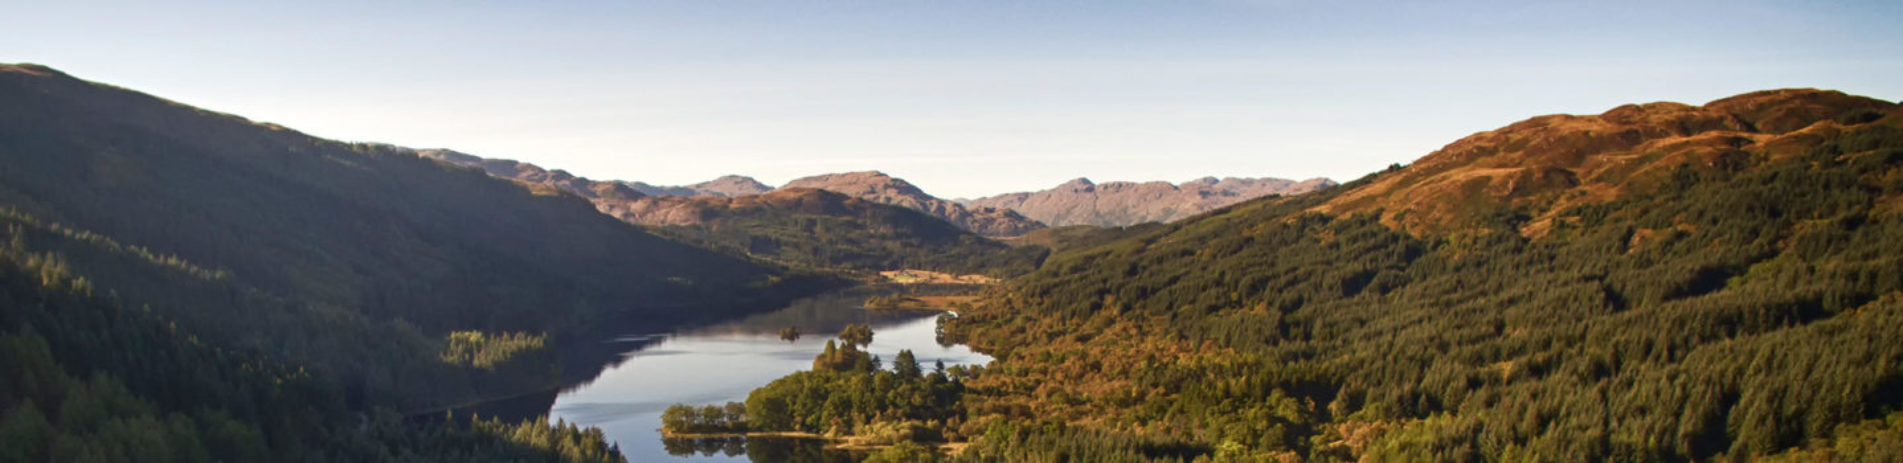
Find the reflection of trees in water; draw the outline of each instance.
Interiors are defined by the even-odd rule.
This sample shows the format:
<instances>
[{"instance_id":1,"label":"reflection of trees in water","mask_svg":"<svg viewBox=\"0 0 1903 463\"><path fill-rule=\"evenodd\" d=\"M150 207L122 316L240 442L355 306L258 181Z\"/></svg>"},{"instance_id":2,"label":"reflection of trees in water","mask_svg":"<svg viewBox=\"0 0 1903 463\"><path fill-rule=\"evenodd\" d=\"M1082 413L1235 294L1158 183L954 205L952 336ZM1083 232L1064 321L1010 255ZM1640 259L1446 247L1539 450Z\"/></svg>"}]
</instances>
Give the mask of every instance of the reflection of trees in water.
<instances>
[{"instance_id":1,"label":"reflection of trees in water","mask_svg":"<svg viewBox=\"0 0 1903 463\"><path fill-rule=\"evenodd\" d=\"M663 446L668 454L679 457L690 457L697 454L710 457L718 454L730 457L736 457L747 453L747 447L744 438L736 437L728 438L662 438Z\"/></svg>"},{"instance_id":2,"label":"reflection of trees in water","mask_svg":"<svg viewBox=\"0 0 1903 463\"><path fill-rule=\"evenodd\" d=\"M865 324L877 329L934 316L939 312L908 310L884 311L865 310L861 307L872 290L862 289L834 292L799 300L780 310L751 316L735 321L687 331L691 334L737 334L778 335L784 328L795 327L800 333L827 334L837 333L850 324Z\"/></svg>"},{"instance_id":3,"label":"reflection of trees in water","mask_svg":"<svg viewBox=\"0 0 1903 463\"><path fill-rule=\"evenodd\" d=\"M799 333L831 336L850 324L868 324L875 330L936 315L935 311L871 311L860 308L867 296L878 291L865 288L857 288L832 292L797 300L776 311L754 315L735 321L684 331L686 335L735 334L778 335L786 328L795 328ZM622 335L611 342L581 343L563 350L564 376L561 391L569 391L591 384L605 370L618 367L630 359L626 354L646 349L664 340L667 336L650 334Z\"/></svg>"},{"instance_id":4,"label":"reflection of trees in water","mask_svg":"<svg viewBox=\"0 0 1903 463\"><path fill-rule=\"evenodd\" d=\"M851 452L825 449L828 441L813 439L775 438L750 438L731 437L727 438L661 438L663 446L669 455L680 457L693 457L697 455L707 457L718 455L733 457L745 455L752 461L759 462L816 463L852 463L862 456Z\"/></svg>"}]
</instances>

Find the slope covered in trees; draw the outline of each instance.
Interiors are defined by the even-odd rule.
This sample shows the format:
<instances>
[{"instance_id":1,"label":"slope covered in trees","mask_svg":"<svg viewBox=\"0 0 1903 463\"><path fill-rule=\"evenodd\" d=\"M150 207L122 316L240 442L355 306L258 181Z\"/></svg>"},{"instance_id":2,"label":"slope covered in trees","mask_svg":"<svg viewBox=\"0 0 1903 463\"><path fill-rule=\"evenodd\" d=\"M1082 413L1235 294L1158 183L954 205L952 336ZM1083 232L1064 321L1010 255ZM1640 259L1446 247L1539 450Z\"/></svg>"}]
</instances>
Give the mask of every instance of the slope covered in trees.
<instances>
[{"instance_id":1,"label":"slope covered in trees","mask_svg":"<svg viewBox=\"0 0 1903 463\"><path fill-rule=\"evenodd\" d=\"M599 214L584 200L547 188L520 185L421 158L394 146L337 143L78 79L39 65L0 65L0 205L0 233L10 265L3 309L8 389L0 408L9 450L62 461L115 460L114 447L74 450L68 442L117 442L139 448L160 440L178 443L178 459L271 460L455 460L492 451L503 459L615 458L595 434L548 424L463 423L420 427L402 424L401 413L552 387L560 379L556 351L593 325L652 330L735 314L834 282L669 240Z\"/></svg>"},{"instance_id":2,"label":"slope covered in trees","mask_svg":"<svg viewBox=\"0 0 1903 463\"><path fill-rule=\"evenodd\" d=\"M45 235L28 244L65 257L75 272L135 304L146 305L219 345L254 349L342 376L356 391L406 406L451 403L494 391L449 392L402 371L406 359L439 363L437 353L452 331L562 335L608 318L661 326L722 315L688 307L740 307L742 294L766 294L775 269L664 239L597 214L586 201L501 181L413 156L400 148L334 142L76 79L45 67L26 65L0 68L0 178L0 207L11 212L4 218L27 234ZM188 272L160 272L135 262L153 259Z\"/></svg>"},{"instance_id":3,"label":"slope covered in trees","mask_svg":"<svg viewBox=\"0 0 1903 463\"><path fill-rule=\"evenodd\" d=\"M964 435L979 436L961 458L1049 460L1090 454L1093 461L1294 458L1321 461L1611 460L1618 461L1744 459L1807 447L1791 454L1880 459L1898 446L1884 443L1903 405L1903 347L1903 113L1892 103L1811 89L1745 94L1701 107L1667 104L1623 107L1599 116L1549 116L1471 137L1417 162L1311 195L1243 203L1131 239L1052 256L1040 270L996 290L985 304L950 322L950 333L997 357L983 375L966 383Z\"/></svg>"},{"instance_id":4,"label":"slope covered in trees","mask_svg":"<svg viewBox=\"0 0 1903 463\"><path fill-rule=\"evenodd\" d=\"M36 238L15 224L8 226L0 256L0 362L0 461L108 462L113 461L622 461L620 455L595 431L538 421L509 425L498 422L461 422L420 427L406 424L388 409L353 409L345 392L334 380L247 350L216 346L150 310L130 310L119 297L76 274L59 253L34 251L27 242Z\"/></svg>"}]
</instances>

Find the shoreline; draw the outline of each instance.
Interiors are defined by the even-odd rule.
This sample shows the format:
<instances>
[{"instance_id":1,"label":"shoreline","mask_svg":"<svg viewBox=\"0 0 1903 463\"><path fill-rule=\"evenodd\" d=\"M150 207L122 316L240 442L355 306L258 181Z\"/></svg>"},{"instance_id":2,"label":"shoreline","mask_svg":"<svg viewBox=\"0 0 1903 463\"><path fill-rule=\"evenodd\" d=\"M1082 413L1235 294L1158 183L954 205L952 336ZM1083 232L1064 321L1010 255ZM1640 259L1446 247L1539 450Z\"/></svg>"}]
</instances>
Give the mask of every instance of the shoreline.
<instances>
[{"instance_id":1,"label":"shoreline","mask_svg":"<svg viewBox=\"0 0 1903 463\"><path fill-rule=\"evenodd\" d=\"M765 437L839 441L848 439L844 437L832 437L816 433L793 431L766 431L695 433L670 431L664 428L655 430L664 438L677 439L700 439L733 438Z\"/></svg>"},{"instance_id":2,"label":"shoreline","mask_svg":"<svg viewBox=\"0 0 1903 463\"><path fill-rule=\"evenodd\" d=\"M858 451L873 451L892 447L894 444L873 444L862 442L868 439L860 436L829 436L812 432L790 431L717 432L713 433L697 433L675 432L661 428L656 430L664 439L715 439L738 438L780 438L827 441L826 449L831 450ZM914 442L927 447L954 456L961 452L970 443L964 442Z\"/></svg>"}]
</instances>

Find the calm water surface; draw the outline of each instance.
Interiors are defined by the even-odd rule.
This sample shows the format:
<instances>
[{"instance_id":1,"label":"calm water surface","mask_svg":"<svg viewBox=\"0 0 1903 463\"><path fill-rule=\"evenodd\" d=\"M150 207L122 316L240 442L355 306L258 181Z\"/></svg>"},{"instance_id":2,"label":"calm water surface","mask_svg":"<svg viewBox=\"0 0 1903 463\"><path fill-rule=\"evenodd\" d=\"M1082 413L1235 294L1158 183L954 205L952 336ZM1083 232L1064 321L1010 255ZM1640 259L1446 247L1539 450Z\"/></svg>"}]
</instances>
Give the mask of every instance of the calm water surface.
<instances>
[{"instance_id":1,"label":"calm water surface","mask_svg":"<svg viewBox=\"0 0 1903 463\"><path fill-rule=\"evenodd\" d=\"M632 462L672 460L715 461L749 461L749 454L773 461L826 461L845 455L825 455L820 442L778 439L757 439L751 444L741 441L663 442L658 432L661 411L673 404L722 404L729 401L744 401L749 391L793 372L807 370L828 339L850 323L869 324L876 334L868 350L889 364L901 349L911 349L928 372L936 360L948 365L982 365L992 360L961 345L940 345L936 338L937 311L870 312L860 307L865 295L834 294L800 301L784 309L710 327L662 335L633 334L609 341L634 346L616 363L605 367L593 381L560 392L549 412L550 418L602 429ZM780 339L778 332L789 325L806 334L794 343Z\"/></svg>"}]
</instances>

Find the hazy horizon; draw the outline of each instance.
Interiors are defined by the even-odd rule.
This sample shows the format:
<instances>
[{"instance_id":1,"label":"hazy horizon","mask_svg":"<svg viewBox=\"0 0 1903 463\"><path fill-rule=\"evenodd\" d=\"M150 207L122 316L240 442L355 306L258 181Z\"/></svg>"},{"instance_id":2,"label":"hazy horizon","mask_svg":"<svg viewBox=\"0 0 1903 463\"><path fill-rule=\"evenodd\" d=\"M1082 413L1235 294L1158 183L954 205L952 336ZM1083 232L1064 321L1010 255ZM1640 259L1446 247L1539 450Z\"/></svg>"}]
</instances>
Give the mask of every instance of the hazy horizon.
<instances>
[{"instance_id":1,"label":"hazy horizon","mask_svg":"<svg viewBox=\"0 0 1903 463\"><path fill-rule=\"evenodd\" d=\"M876 169L910 181L938 197L966 198L1044 189L1081 176L1097 181L1181 181L1208 176L1352 179L1394 163L1407 163L1461 137L1546 113L1594 114L1629 102L1676 101L1694 105L1747 91L1812 86L1893 101L1903 94L1899 5L1886 3L1697 2L1554 5L1478 2L1407 4L1235 0L1185 3L1045 2L1027 4L784 2L563 2L529 5L420 2L266 5L232 2L51 4L12 8L15 33L0 41L0 61L39 63L88 79L340 140L452 149L484 157L514 159L593 178L682 186L733 173L774 185L816 174Z\"/></svg>"}]
</instances>

